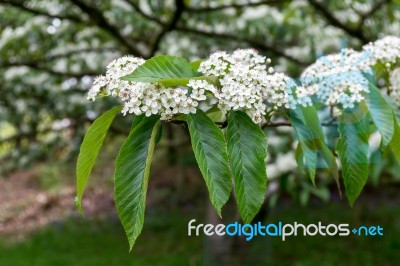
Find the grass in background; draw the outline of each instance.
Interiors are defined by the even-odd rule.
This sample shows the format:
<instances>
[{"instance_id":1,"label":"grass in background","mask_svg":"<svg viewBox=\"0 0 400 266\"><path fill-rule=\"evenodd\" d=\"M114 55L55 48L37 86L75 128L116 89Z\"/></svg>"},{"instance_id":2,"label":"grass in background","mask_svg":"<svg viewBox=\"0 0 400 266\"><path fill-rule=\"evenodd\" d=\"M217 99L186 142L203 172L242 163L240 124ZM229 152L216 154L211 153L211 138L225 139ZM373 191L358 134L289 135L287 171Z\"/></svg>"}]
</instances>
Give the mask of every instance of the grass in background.
<instances>
[{"instance_id":1,"label":"grass in background","mask_svg":"<svg viewBox=\"0 0 400 266\"><path fill-rule=\"evenodd\" d=\"M190 219L196 218L198 223L204 223L203 215L196 213L188 214L178 210L173 211L149 209L147 215L144 229L132 252L128 254L128 244L121 226L116 218L101 220L85 220L81 218L72 218L62 222L52 224L18 243L8 243L3 239L0 243L0 265L4 266L47 265L94 265L203 265L204 261L205 239L201 237L187 237L187 224ZM243 260L237 265L376 265L398 265L400 250L400 213L395 205L388 203L378 203L366 205L359 204L353 210L344 203L333 203L326 205L303 207L289 205L272 210L267 219L267 223L281 221L285 223L301 222L305 224L321 222L325 224L334 223L348 223L352 226L367 225L381 225L384 229L384 237L359 237L352 235L348 237L289 237L284 243L278 237L272 238L264 238L256 237L244 250Z\"/></svg>"},{"instance_id":2,"label":"grass in background","mask_svg":"<svg viewBox=\"0 0 400 266\"><path fill-rule=\"evenodd\" d=\"M0 242L0 266L19 266L32 265L45 266L55 265L59 266L68 265L91 265L95 266L110 265L199 265L202 253L201 241L195 238L187 238L185 227L186 219L182 219L178 213L170 213L157 218L147 217L145 227L141 236L131 253L129 253L129 246L121 225L116 217L102 220L86 220L82 218L71 218L62 222L53 223L47 227L35 233L23 241L15 243L10 243L3 238Z\"/></svg>"}]
</instances>

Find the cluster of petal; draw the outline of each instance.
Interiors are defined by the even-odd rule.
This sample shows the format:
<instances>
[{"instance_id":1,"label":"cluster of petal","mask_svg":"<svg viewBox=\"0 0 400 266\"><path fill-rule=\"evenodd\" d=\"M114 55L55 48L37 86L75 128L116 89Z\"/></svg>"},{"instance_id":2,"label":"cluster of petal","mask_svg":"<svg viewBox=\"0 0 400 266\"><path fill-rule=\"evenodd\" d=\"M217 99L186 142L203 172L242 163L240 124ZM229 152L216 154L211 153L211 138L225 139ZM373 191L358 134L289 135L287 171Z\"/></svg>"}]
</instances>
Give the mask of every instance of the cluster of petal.
<instances>
[{"instance_id":1,"label":"cluster of petal","mask_svg":"<svg viewBox=\"0 0 400 266\"><path fill-rule=\"evenodd\" d=\"M301 79L306 91L305 95L315 95L323 102L328 105L338 105L344 108L353 108L355 104L365 99L365 94L369 92L368 81L364 74L371 73L370 57L367 53L363 53L350 49L342 49L340 53L326 56L320 58L303 72Z\"/></svg>"},{"instance_id":2,"label":"cluster of petal","mask_svg":"<svg viewBox=\"0 0 400 266\"><path fill-rule=\"evenodd\" d=\"M295 108L299 103L305 106L311 104L311 100L306 94L299 98L296 93L297 85L288 77L281 73L274 73L273 67L267 67L271 60L259 54L254 49L239 49L230 54L223 52L218 52L214 53L206 60L201 63L198 71L207 76L215 76L219 78L220 88L215 88L209 89L218 100L218 106L224 113L230 110L242 110L247 112L252 118L255 123L261 123L269 104L275 107ZM208 84L201 87L204 89L211 86Z\"/></svg>"},{"instance_id":3,"label":"cluster of petal","mask_svg":"<svg viewBox=\"0 0 400 266\"><path fill-rule=\"evenodd\" d=\"M363 48L364 51L371 54L370 61L371 67L379 62L389 67L397 62L400 58L400 38L395 36L387 36L379 40L366 44Z\"/></svg>"},{"instance_id":4,"label":"cluster of petal","mask_svg":"<svg viewBox=\"0 0 400 266\"><path fill-rule=\"evenodd\" d=\"M125 56L115 60L110 63L107 67L106 75L97 77L94 81L92 86L89 90L88 95L88 100L95 100L97 96L101 95L110 96L108 95L117 96L121 95L123 100L129 96L129 92L135 88L131 87L135 85L141 86L141 84L133 84L126 81L121 80L120 78L131 73L139 66L145 62L145 60L135 57L129 56Z\"/></svg>"},{"instance_id":5,"label":"cluster of petal","mask_svg":"<svg viewBox=\"0 0 400 266\"><path fill-rule=\"evenodd\" d=\"M106 75L97 77L94 82L88 93L88 99L93 100L100 95L113 96L118 97L123 103L122 114L132 113L139 115L144 114L147 116L156 115L160 115L162 120L170 120L176 114L182 114L195 113L198 105L199 101L205 100L204 90L193 90L190 92L188 88L173 88L175 89L166 88L162 85L157 83L153 84L121 80L121 78L133 72L139 66L145 62L143 59L130 56L126 56L115 60L110 63L107 68Z\"/></svg>"},{"instance_id":6,"label":"cluster of petal","mask_svg":"<svg viewBox=\"0 0 400 266\"><path fill-rule=\"evenodd\" d=\"M342 49L340 53L326 56L320 58L302 73L302 83L307 91L305 95L315 95L324 103L328 105L336 105L343 108L353 108L354 104L363 101L367 93L369 93L368 84L368 80L364 74L372 74L372 68L379 63L385 66L389 72L397 64L400 59L400 38L393 36L386 36L386 37L364 45L361 52L350 49Z\"/></svg>"}]
</instances>

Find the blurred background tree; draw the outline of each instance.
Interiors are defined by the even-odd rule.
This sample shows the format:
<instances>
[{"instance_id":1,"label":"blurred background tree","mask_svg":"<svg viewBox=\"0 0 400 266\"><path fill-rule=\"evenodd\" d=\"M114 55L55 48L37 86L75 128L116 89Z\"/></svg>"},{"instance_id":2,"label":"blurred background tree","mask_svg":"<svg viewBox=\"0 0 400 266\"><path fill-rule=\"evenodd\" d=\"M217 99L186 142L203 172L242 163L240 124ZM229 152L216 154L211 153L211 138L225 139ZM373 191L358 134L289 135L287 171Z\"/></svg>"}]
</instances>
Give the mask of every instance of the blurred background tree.
<instances>
[{"instance_id":1,"label":"blurred background tree","mask_svg":"<svg viewBox=\"0 0 400 266\"><path fill-rule=\"evenodd\" d=\"M99 113L112 104L109 100L93 105L85 99L86 91L91 84L93 76L103 73L106 65L112 60L126 54L147 58L159 54L170 54L183 56L192 60L205 57L212 51L251 47L270 57L278 70L286 71L295 77L320 55L338 50L343 43L356 48L379 37L400 32L400 6L398 0L328 1L306 0L228 1L142 0L116 0L98 1L76 0L63 1L53 0L40 1L2 0L0 4L0 149L1 171L27 166L35 161L51 158L74 159L86 127L96 118ZM122 121L122 127L113 127L112 132L118 134L127 132Z\"/></svg>"},{"instance_id":2,"label":"blurred background tree","mask_svg":"<svg viewBox=\"0 0 400 266\"><path fill-rule=\"evenodd\" d=\"M15 170L27 168L41 161L74 163L84 134L94 119L116 103L109 97L94 104L86 100L86 94L95 76L103 73L109 61L127 54L147 58L160 54L180 55L192 60L206 57L212 52L220 50L232 51L238 48L254 48L271 58L274 68L296 77L319 56L337 51L344 46L356 49L383 36L400 34L400 0L386 0L337 1L329 0L225 0L110 0L100 1L78 0L0 0L0 176ZM165 264L178 265L182 258L174 253L177 249L190 255L190 260L199 261L198 254L193 254L203 245L196 239L188 240L186 235L176 234L176 223L182 228L192 215L182 214L182 210L193 210L192 200L200 197L203 210L206 195L194 188L204 187L200 175L166 169L154 169L154 174L167 177L164 181L157 179L153 185L159 186L157 192L150 192L149 201L165 204L170 208L178 203L185 207L170 211L150 209L142 242L138 243L137 252L144 256L142 265L151 262L155 251L164 254ZM293 147L294 139L291 135L281 133L291 131L288 127L268 128L269 157L268 162L268 177L278 182L270 182L267 203L273 206L278 201L278 190L291 195L305 205L313 195L327 202L330 197L329 182L321 178L318 188L313 187L307 178L301 179L294 160ZM124 252L104 255L99 262L90 265L112 264L125 265L132 260L125 256L125 238L121 229L117 240L114 221L111 226L101 224L91 231L92 223L81 225L86 231L67 223L62 234L57 235L50 228L26 244L0 252L0 258L21 259L20 251L38 259L37 253L47 249L46 240L53 246L62 241L68 249L74 250L75 242L67 242L72 234L77 239L86 236L78 246L93 247L92 258L99 257L96 244ZM331 207L326 211L315 209L303 221L312 223L324 216L331 222L343 222L343 218L357 222L381 222L377 217L389 217L381 224L398 228L399 217L395 215L386 200L393 194L387 193L382 205L388 207L370 215L361 214L361 208L353 212L340 205ZM167 151L154 159L187 166L195 163L185 131L176 125L169 125L160 144ZM331 254L331 265L337 265L347 251L359 244L362 251L369 250L370 256L360 253L365 263L381 263L394 258L392 251L400 246L399 240L393 233L384 243L377 241L384 253L380 258L371 242L334 240L328 249L344 244L349 246ZM289 257L292 262L297 261L292 251L308 255L310 246L321 248L321 238L306 242L300 237L291 249L279 242L272 242L269 255L278 250L277 257L270 257L272 262L281 262ZM392 179L399 180L398 167L384 154L371 172L370 181L377 183L383 172ZM41 181L46 188L66 174L72 180L71 172L60 170L57 164L38 173L43 176L52 176ZM131 118L119 117L110 130L111 137L118 141L119 135L128 135ZM271 221L278 221L284 216L294 220L305 215L295 208L271 214ZM36 260L37 265L53 265L59 262L59 253L65 251L64 246L59 250L45 254L48 261ZM107 168L110 163L107 157L102 159L104 175L111 176L113 171ZM44 200L38 195L38 202L51 210L50 200ZM256 248L252 254L264 254L266 242L261 242L262 251ZM83 257L79 251L71 254L71 261L60 265L70 265L74 263L72 256ZM181 175L192 175L196 181L182 180ZM108 192L94 193L104 199L112 194ZM72 201L74 192L67 192L68 199ZM3 212L0 205L0 233ZM160 252L158 240L166 246ZM305 263L316 263L312 259L304 258ZM111 143L110 153L118 146ZM263 208L260 220L269 208ZM153 229L157 232L157 237L152 237ZM171 230L164 233L165 226ZM173 189L164 189L172 184ZM96 200L96 204L105 207Z\"/></svg>"}]
</instances>

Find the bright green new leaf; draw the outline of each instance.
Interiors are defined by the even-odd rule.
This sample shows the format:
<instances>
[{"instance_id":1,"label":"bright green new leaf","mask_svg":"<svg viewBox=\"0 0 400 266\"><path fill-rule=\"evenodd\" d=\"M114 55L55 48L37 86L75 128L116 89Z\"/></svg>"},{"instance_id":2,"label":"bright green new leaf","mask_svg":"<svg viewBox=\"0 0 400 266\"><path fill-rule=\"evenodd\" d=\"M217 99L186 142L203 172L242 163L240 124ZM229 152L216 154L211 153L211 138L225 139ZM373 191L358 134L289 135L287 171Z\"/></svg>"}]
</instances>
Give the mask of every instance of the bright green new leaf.
<instances>
[{"instance_id":1,"label":"bright green new leaf","mask_svg":"<svg viewBox=\"0 0 400 266\"><path fill-rule=\"evenodd\" d=\"M136 69L130 74L122 78L124 80L149 83L154 82L164 82L167 84L171 84L175 83L178 85L185 85L187 82L183 84L187 79L197 76L195 72L188 61L182 57L165 55L160 55L152 58L148 60L143 64Z\"/></svg>"},{"instance_id":2,"label":"bright green new leaf","mask_svg":"<svg viewBox=\"0 0 400 266\"><path fill-rule=\"evenodd\" d=\"M290 117L291 123L297 134L299 141L295 156L299 166L306 169L313 183L314 183L315 179L315 175L318 162L318 150L320 147L319 142L320 142L313 132L312 129L307 126L304 116L300 110L298 110L298 113L293 112Z\"/></svg>"},{"instance_id":3,"label":"bright green new leaf","mask_svg":"<svg viewBox=\"0 0 400 266\"><path fill-rule=\"evenodd\" d=\"M368 107L370 113L373 121L382 137L382 147L386 148L392 139L394 131L393 111L388 102L382 96L380 92L372 82L369 86L370 91L368 99L366 100Z\"/></svg>"},{"instance_id":4,"label":"bright green new leaf","mask_svg":"<svg viewBox=\"0 0 400 266\"><path fill-rule=\"evenodd\" d=\"M194 71L198 71L198 69L200 66L200 64L205 60L200 60L202 59L191 62L190 63L191 66Z\"/></svg>"},{"instance_id":5,"label":"bright green new leaf","mask_svg":"<svg viewBox=\"0 0 400 266\"><path fill-rule=\"evenodd\" d=\"M121 148L116 160L114 182L114 197L118 215L125 230L131 250L135 242L143 227L145 207L146 195L148 184L152 159L158 128L160 124L158 115L149 117L143 117L139 123L132 129L128 137Z\"/></svg>"},{"instance_id":6,"label":"bright green new leaf","mask_svg":"<svg viewBox=\"0 0 400 266\"><path fill-rule=\"evenodd\" d=\"M367 115L361 118L350 112L344 112L339 123L339 128L340 138L336 147L341 162L346 195L351 206L352 206L360 194L368 178L369 166L368 155L369 123L369 116Z\"/></svg>"},{"instance_id":7,"label":"bright green new leaf","mask_svg":"<svg viewBox=\"0 0 400 266\"><path fill-rule=\"evenodd\" d=\"M196 77L188 78L178 78L164 79L157 81L161 83L166 87L182 86L186 86L189 82L191 79L196 80L204 80L213 85L218 86L219 82L217 78L212 76L194 76Z\"/></svg>"},{"instance_id":8,"label":"bright green new leaf","mask_svg":"<svg viewBox=\"0 0 400 266\"><path fill-rule=\"evenodd\" d=\"M221 129L217 127L211 119L201 110L197 110L196 114L188 114L187 119L193 150L200 169L209 191L210 200L220 216L221 216L221 209L229 199L232 185L232 180L228 164L228 160L227 149L225 139Z\"/></svg>"},{"instance_id":9,"label":"bright green new leaf","mask_svg":"<svg viewBox=\"0 0 400 266\"><path fill-rule=\"evenodd\" d=\"M267 150L267 146L264 132L251 119L248 115L240 111L231 111L228 116L227 138L229 162L232 173L234 177L236 199L239 207L239 211L245 223L250 223L259 210L264 201L267 186L266 162Z\"/></svg>"},{"instance_id":10,"label":"bright green new leaf","mask_svg":"<svg viewBox=\"0 0 400 266\"><path fill-rule=\"evenodd\" d=\"M394 132L393 137L389 145L390 148L394 154L398 162L400 163L400 127L398 123L397 118L395 114L393 114L394 126Z\"/></svg>"},{"instance_id":11,"label":"bright green new leaf","mask_svg":"<svg viewBox=\"0 0 400 266\"><path fill-rule=\"evenodd\" d=\"M111 109L96 119L88 130L81 145L76 167L77 185L77 194L76 203L78 208L81 213L83 212L82 207L82 199L85 188L90 174L94 164L98 156L100 150L102 146L106 135L115 117L121 109L121 106L118 106Z\"/></svg>"},{"instance_id":12,"label":"bright green new leaf","mask_svg":"<svg viewBox=\"0 0 400 266\"><path fill-rule=\"evenodd\" d=\"M296 159L300 167L306 168L309 175L314 184L315 180L316 168L329 168L339 188L339 182L338 167L334 156L325 143L325 139L318 115L316 109L310 106L311 107L299 107L291 111L290 116L290 120L299 140L299 145L296 152ZM324 159L325 165L319 165L318 160L319 156Z\"/></svg>"}]
</instances>

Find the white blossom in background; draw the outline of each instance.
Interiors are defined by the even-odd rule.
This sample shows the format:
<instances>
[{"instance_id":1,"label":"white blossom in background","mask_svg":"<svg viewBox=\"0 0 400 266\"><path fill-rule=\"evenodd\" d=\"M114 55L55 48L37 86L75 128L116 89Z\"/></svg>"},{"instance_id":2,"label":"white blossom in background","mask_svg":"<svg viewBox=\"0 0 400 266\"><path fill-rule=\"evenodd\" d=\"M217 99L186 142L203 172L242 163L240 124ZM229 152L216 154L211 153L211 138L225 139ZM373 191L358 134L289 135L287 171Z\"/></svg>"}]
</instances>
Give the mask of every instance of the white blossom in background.
<instances>
[{"instance_id":1,"label":"white blossom in background","mask_svg":"<svg viewBox=\"0 0 400 266\"><path fill-rule=\"evenodd\" d=\"M396 105L400 107L400 68L397 68L391 72L390 75L390 83L391 95L390 93L391 98L395 101Z\"/></svg>"}]
</instances>

